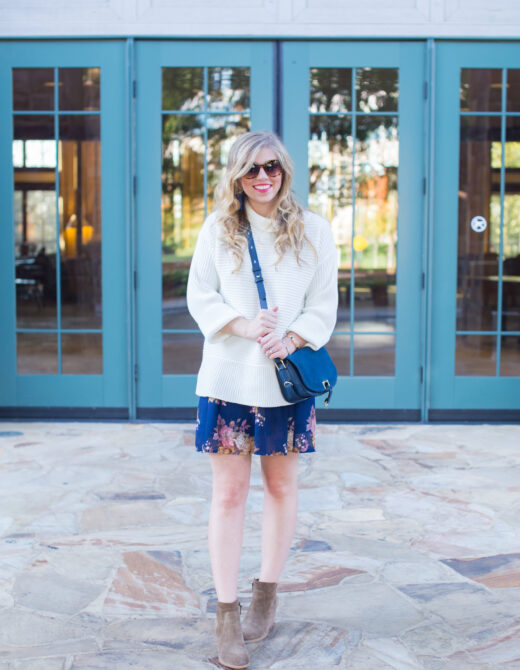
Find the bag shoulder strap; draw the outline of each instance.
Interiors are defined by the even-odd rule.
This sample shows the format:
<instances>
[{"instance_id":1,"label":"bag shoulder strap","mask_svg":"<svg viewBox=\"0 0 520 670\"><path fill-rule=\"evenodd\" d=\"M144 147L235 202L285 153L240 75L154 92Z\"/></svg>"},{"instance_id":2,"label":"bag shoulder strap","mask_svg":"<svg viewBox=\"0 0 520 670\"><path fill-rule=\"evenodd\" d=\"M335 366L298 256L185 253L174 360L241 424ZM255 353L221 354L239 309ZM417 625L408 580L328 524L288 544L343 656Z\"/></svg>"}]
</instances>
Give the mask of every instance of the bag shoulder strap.
<instances>
[{"instance_id":1,"label":"bag shoulder strap","mask_svg":"<svg viewBox=\"0 0 520 670\"><path fill-rule=\"evenodd\" d=\"M250 224L247 221L247 237L248 249L251 260L253 274L259 297L260 304L262 309L268 309L265 288L261 268L259 262L255 244Z\"/></svg>"}]
</instances>

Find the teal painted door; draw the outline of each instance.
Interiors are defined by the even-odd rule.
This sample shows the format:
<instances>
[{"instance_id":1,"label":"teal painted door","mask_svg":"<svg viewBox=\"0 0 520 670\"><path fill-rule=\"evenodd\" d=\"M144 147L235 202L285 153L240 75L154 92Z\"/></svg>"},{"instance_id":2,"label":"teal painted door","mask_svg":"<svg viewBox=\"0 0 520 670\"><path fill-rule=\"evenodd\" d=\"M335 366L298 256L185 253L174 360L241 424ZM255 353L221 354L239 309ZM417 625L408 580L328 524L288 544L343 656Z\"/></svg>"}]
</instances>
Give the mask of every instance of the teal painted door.
<instances>
[{"instance_id":1,"label":"teal painted door","mask_svg":"<svg viewBox=\"0 0 520 670\"><path fill-rule=\"evenodd\" d=\"M0 406L4 415L16 407L16 414L30 416L35 408L50 408L49 416L65 415L74 408L81 408L85 415L93 415L89 408L98 408L104 416L128 417L127 332L127 280L125 214L126 201L126 88L125 48L123 42L16 42L0 44L0 200L2 209L0 257L0 371Z\"/></svg>"},{"instance_id":2,"label":"teal painted door","mask_svg":"<svg viewBox=\"0 0 520 670\"><path fill-rule=\"evenodd\" d=\"M520 44L452 43L437 46L436 70L434 204L431 379L430 418L441 419L453 416L518 418L520 405Z\"/></svg>"},{"instance_id":3,"label":"teal painted door","mask_svg":"<svg viewBox=\"0 0 520 670\"><path fill-rule=\"evenodd\" d=\"M330 220L338 249L339 267L339 305L337 326L328 348L336 363L340 376L327 414L344 418L370 417L420 419L424 327L422 293L423 234L425 205L424 190L425 165L424 146L425 128L424 119L425 43L371 42L292 42L283 45L283 137L296 165L296 190L302 202Z\"/></svg>"},{"instance_id":4,"label":"teal painted door","mask_svg":"<svg viewBox=\"0 0 520 670\"><path fill-rule=\"evenodd\" d=\"M266 42L143 42L136 44L137 122L136 163L137 181L136 230L137 291L137 417L175 416L173 408L194 408L196 401L194 391L202 350L202 337L186 306L186 284L190 261L198 233L205 217L211 210L213 189L226 162L230 145L239 134L251 129L272 129L274 112L273 44Z\"/></svg>"}]
</instances>

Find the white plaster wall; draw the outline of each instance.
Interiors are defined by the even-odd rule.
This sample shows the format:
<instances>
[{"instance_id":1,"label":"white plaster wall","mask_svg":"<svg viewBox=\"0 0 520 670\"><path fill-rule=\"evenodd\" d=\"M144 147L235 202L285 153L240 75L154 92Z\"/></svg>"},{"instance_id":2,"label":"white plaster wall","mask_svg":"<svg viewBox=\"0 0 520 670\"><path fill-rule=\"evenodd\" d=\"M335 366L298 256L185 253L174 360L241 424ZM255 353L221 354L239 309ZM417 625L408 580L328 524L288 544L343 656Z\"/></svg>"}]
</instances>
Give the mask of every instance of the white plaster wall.
<instances>
[{"instance_id":1,"label":"white plaster wall","mask_svg":"<svg viewBox=\"0 0 520 670\"><path fill-rule=\"evenodd\" d=\"M365 36L386 37L426 37L499 37L520 38L520 0L78 0L74 2L67 0L0 0L0 37L120 35L195 36L307 36L352 37Z\"/></svg>"}]
</instances>

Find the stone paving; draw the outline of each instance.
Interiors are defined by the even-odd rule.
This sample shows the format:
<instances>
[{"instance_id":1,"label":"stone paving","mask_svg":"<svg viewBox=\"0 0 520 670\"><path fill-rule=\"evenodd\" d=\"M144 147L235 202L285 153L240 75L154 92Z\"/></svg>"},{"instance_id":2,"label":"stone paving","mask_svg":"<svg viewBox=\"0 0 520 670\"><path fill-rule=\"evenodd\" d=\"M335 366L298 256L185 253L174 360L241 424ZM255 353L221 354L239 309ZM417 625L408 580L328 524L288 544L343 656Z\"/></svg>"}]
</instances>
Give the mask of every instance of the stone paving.
<instances>
[{"instance_id":1,"label":"stone paving","mask_svg":"<svg viewBox=\"0 0 520 670\"><path fill-rule=\"evenodd\" d=\"M251 646L251 669L454 670L520 670L520 425L318 425L317 453L300 456L299 523L280 587L280 606L273 634L263 643ZM207 525L211 480L208 460L193 449L193 425L165 423L61 423L3 422L0 429L0 670L199 670L215 668L215 599L207 549ZM259 460L254 460L240 579L240 599L247 606L252 578L258 574L262 496Z\"/></svg>"}]
</instances>

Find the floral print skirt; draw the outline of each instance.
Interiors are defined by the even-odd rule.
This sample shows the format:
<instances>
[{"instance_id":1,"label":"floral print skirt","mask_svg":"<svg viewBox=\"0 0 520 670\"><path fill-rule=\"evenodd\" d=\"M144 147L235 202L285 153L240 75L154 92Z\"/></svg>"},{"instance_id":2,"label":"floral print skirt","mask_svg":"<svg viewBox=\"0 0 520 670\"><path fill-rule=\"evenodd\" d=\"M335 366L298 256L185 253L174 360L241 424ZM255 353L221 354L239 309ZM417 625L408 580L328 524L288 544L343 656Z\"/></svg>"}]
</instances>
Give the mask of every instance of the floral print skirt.
<instances>
[{"instance_id":1,"label":"floral print skirt","mask_svg":"<svg viewBox=\"0 0 520 670\"><path fill-rule=\"evenodd\" d=\"M289 452L308 453L315 451L315 432L316 424L315 403L313 397L295 404L276 407L258 407L238 404L208 397L199 397L195 442L197 451L218 454L255 454L260 455L285 454Z\"/></svg>"}]
</instances>

